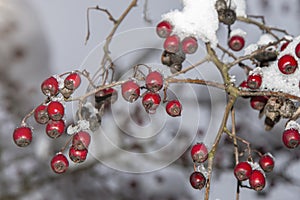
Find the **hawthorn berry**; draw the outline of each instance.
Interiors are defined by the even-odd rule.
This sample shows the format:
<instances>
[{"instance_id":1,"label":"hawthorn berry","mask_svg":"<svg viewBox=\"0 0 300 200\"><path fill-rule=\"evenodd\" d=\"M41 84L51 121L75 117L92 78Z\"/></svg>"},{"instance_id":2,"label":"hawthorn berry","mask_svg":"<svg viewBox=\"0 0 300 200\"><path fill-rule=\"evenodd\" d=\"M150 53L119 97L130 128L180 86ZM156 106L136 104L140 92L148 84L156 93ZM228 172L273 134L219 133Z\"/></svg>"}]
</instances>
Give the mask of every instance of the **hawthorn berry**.
<instances>
[{"instance_id":1,"label":"hawthorn berry","mask_svg":"<svg viewBox=\"0 0 300 200\"><path fill-rule=\"evenodd\" d=\"M77 150L81 150L88 149L89 143L90 145L91 138L90 134L84 131L81 131L75 134L74 135L72 139L72 146Z\"/></svg>"},{"instance_id":2,"label":"hawthorn berry","mask_svg":"<svg viewBox=\"0 0 300 200\"><path fill-rule=\"evenodd\" d=\"M49 120L49 121L46 126L46 133L49 137L54 139L60 137L64 132L65 128L65 124L63 120L62 119L57 121L53 120Z\"/></svg>"},{"instance_id":3,"label":"hawthorn berry","mask_svg":"<svg viewBox=\"0 0 300 200\"><path fill-rule=\"evenodd\" d=\"M47 109L48 115L50 119L57 121L61 119L64 115L64 106L58 101L52 101L48 104Z\"/></svg>"},{"instance_id":4,"label":"hawthorn berry","mask_svg":"<svg viewBox=\"0 0 300 200\"><path fill-rule=\"evenodd\" d=\"M51 162L51 167L54 172L59 174L63 173L68 169L69 165L68 158L67 160L66 156L61 153L56 154L52 159Z\"/></svg>"},{"instance_id":5,"label":"hawthorn berry","mask_svg":"<svg viewBox=\"0 0 300 200\"><path fill-rule=\"evenodd\" d=\"M181 47L183 52L187 54L192 54L196 52L198 48L198 44L196 38L194 37L186 37L186 39L185 37L181 43Z\"/></svg>"},{"instance_id":6,"label":"hawthorn berry","mask_svg":"<svg viewBox=\"0 0 300 200\"><path fill-rule=\"evenodd\" d=\"M75 163L80 163L85 161L87 157L88 151L86 148L81 150L75 149L72 145L69 150L69 158Z\"/></svg>"},{"instance_id":7,"label":"hawthorn berry","mask_svg":"<svg viewBox=\"0 0 300 200\"><path fill-rule=\"evenodd\" d=\"M252 189L256 190L254 191L259 191L263 190L263 189L265 186L266 181L265 178L264 174L259 170L253 170L252 173L249 178L249 183Z\"/></svg>"},{"instance_id":8,"label":"hawthorn berry","mask_svg":"<svg viewBox=\"0 0 300 200\"><path fill-rule=\"evenodd\" d=\"M271 172L273 169L275 164L274 159L270 154L264 154L259 160L259 164L262 169L266 172Z\"/></svg>"},{"instance_id":9,"label":"hawthorn berry","mask_svg":"<svg viewBox=\"0 0 300 200\"><path fill-rule=\"evenodd\" d=\"M152 71L154 72L150 72L146 77L145 80L146 88L152 92L158 92L163 86L163 78L162 74L156 71Z\"/></svg>"},{"instance_id":10,"label":"hawthorn berry","mask_svg":"<svg viewBox=\"0 0 300 200\"><path fill-rule=\"evenodd\" d=\"M245 44L245 40L244 37L243 37L239 35L236 35L232 36L229 38L228 45L230 48L231 49L235 51L239 51L243 48Z\"/></svg>"},{"instance_id":11,"label":"hawthorn berry","mask_svg":"<svg viewBox=\"0 0 300 200\"><path fill-rule=\"evenodd\" d=\"M181 103L177 100L170 100L172 101L168 101L168 103L166 105L166 110L167 114L173 117L176 117L181 115L182 107Z\"/></svg>"},{"instance_id":12,"label":"hawthorn berry","mask_svg":"<svg viewBox=\"0 0 300 200\"><path fill-rule=\"evenodd\" d=\"M268 100L268 97L264 96L253 96L252 98L251 96L250 103L251 107L256 110L262 110L265 106Z\"/></svg>"},{"instance_id":13,"label":"hawthorn berry","mask_svg":"<svg viewBox=\"0 0 300 200\"><path fill-rule=\"evenodd\" d=\"M234 174L236 178L240 181L244 181L248 179L249 179L250 176L252 172L252 168L250 164L247 162L240 162L235 166L234 170Z\"/></svg>"},{"instance_id":14,"label":"hawthorn berry","mask_svg":"<svg viewBox=\"0 0 300 200\"><path fill-rule=\"evenodd\" d=\"M34 113L34 117L37 123L42 124L46 124L49 120L49 118L47 110L47 106L43 104L39 105L35 110Z\"/></svg>"},{"instance_id":15,"label":"hawthorn berry","mask_svg":"<svg viewBox=\"0 0 300 200\"><path fill-rule=\"evenodd\" d=\"M295 53L298 58L300 58L300 44L299 42L295 48Z\"/></svg>"},{"instance_id":16,"label":"hawthorn berry","mask_svg":"<svg viewBox=\"0 0 300 200\"><path fill-rule=\"evenodd\" d=\"M171 24L169 24L171 23L167 21L163 21L161 22L158 24L157 24L156 28L156 32L159 37L164 38L168 37L171 33L173 28Z\"/></svg>"},{"instance_id":17,"label":"hawthorn berry","mask_svg":"<svg viewBox=\"0 0 300 200\"><path fill-rule=\"evenodd\" d=\"M32 131L29 127L23 126L22 127L16 128L13 133L13 139L16 145L20 147L25 147L29 145L31 143L32 139Z\"/></svg>"},{"instance_id":18,"label":"hawthorn berry","mask_svg":"<svg viewBox=\"0 0 300 200\"><path fill-rule=\"evenodd\" d=\"M287 41L285 42L281 45L280 50L281 51L285 50L288 45L288 44L291 42Z\"/></svg>"},{"instance_id":19,"label":"hawthorn berry","mask_svg":"<svg viewBox=\"0 0 300 200\"><path fill-rule=\"evenodd\" d=\"M282 140L283 142L286 147L292 149L297 147L300 143L300 134L298 130L294 129L288 129L284 131L282 136Z\"/></svg>"},{"instance_id":20,"label":"hawthorn berry","mask_svg":"<svg viewBox=\"0 0 300 200\"><path fill-rule=\"evenodd\" d=\"M81 82L81 78L79 74L77 73L72 73L70 74L66 77L64 81L64 85L67 89L71 90L75 90L76 89L80 86Z\"/></svg>"},{"instance_id":21,"label":"hawthorn berry","mask_svg":"<svg viewBox=\"0 0 300 200\"><path fill-rule=\"evenodd\" d=\"M248 76L247 80L247 84L250 89L257 89L261 86L262 82L262 76L259 74L252 74Z\"/></svg>"},{"instance_id":22,"label":"hawthorn berry","mask_svg":"<svg viewBox=\"0 0 300 200\"><path fill-rule=\"evenodd\" d=\"M298 64L295 58L291 55L287 54L288 55L285 55L280 58L279 57L278 63L278 67L280 71L284 74L290 74L294 73L298 66Z\"/></svg>"},{"instance_id":23,"label":"hawthorn berry","mask_svg":"<svg viewBox=\"0 0 300 200\"><path fill-rule=\"evenodd\" d=\"M106 88L101 90L96 93L95 94L95 100L96 104L95 106L98 110L103 103L106 105L112 104L116 102L118 98L118 94L116 90L113 88Z\"/></svg>"},{"instance_id":24,"label":"hawthorn berry","mask_svg":"<svg viewBox=\"0 0 300 200\"><path fill-rule=\"evenodd\" d=\"M248 89L248 87L249 89L248 84L246 80L242 82L241 82L239 86L239 88L244 89Z\"/></svg>"},{"instance_id":25,"label":"hawthorn berry","mask_svg":"<svg viewBox=\"0 0 300 200\"><path fill-rule=\"evenodd\" d=\"M172 36L168 36L165 40L164 45L164 49L169 52L174 53L178 52L179 51L180 43L180 38L176 35L170 35Z\"/></svg>"},{"instance_id":26,"label":"hawthorn berry","mask_svg":"<svg viewBox=\"0 0 300 200\"><path fill-rule=\"evenodd\" d=\"M140 88L138 84L134 81L132 80L130 80L122 84L121 88L122 92L122 95L125 100L131 103L135 101L139 98L140 94Z\"/></svg>"},{"instance_id":27,"label":"hawthorn berry","mask_svg":"<svg viewBox=\"0 0 300 200\"><path fill-rule=\"evenodd\" d=\"M206 145L203 143L198 143L194 145L193 145L191 149L191 156L194 162L198 163L202 163L206 161L208 157L208 151Z\"/></svg>"},{"instance_id":28,"label":"hawthorn berry","mask_svg":"<svg viewBox=\"0 0 300 200\"><path fill-rule=\"evenodd\" d=\"M146 112L150 113L151 114L155 113L155 112L161 101L161 98L159 94L158 93L148 92L143 96L142 102L144 109L145 107Z\"/></svg>"},{"instance_id":29,"label":"hawthorn berry","mask_svg":"<svg viewBox=\"0 0 300 200\"><path fill-rule=\"evenodd\" d=\"M59 85L57 79L53 77L49 77L49 78L43 81L41 85L41 89L44 95L49 96L56 96L58 94L59 90Z\"/></svg>"},{"instance_id":30,"label":"hawthorn berry","mask_svg":"<svg viewBox=\"0 0 300 200\"><path fill-rule=\"evenodd\" d=\"M204 175L200 172L195 172L197 171L193 172L190 176L190 182L191 186L195 189L199 189L200 190L204 187L206 183L206 179Z\"/></svg>"}]
</instances>

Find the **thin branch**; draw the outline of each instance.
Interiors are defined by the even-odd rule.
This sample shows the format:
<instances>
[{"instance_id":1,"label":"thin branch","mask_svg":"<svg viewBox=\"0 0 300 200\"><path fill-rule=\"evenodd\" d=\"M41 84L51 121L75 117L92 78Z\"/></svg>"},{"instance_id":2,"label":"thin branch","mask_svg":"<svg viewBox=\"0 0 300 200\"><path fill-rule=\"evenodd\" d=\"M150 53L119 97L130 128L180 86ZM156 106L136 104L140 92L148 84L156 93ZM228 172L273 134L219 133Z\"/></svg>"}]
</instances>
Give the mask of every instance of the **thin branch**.
<instances>
[{"instance_id":1,"label":"thin branch","mask_svg":"<svg viewBox=\"0 0 300 200\"><path fill-rule=\"evenodd\" d=\"M221 90L225 90L225 88L224 84L219 83L215 82L209 81L198 79L188 79L190 78L184 79L168 78L167 78L165 82L170 83L183 83L198 84L203 85L210 86L221 89Z\"/></svg>"}]
</instances>

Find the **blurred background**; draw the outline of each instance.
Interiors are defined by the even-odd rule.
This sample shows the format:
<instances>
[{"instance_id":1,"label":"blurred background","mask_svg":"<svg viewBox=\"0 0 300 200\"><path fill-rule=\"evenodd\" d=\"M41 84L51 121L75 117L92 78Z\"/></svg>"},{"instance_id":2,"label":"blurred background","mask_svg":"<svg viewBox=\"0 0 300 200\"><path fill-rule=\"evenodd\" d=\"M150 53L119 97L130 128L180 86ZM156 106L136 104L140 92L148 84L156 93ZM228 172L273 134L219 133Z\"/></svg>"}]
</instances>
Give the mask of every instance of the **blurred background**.
<instances>
[{"instance_id":1,"label":"blurred background","mask_svg":"<svg viewBox=\"0 0 300 200\"><path fill-rule=\"evenodd\" d=\"M98 57L100 62L102 53L101 45L112 28L112 23L103 12L92 11L90 15L91 37L85 46L87 23L86 14L87 8L98 5L102 8L107 8L117 19L129 4L129 0L112 0L108 1L60 0L45 1L35 0L0 0L0 164L0 200L24 200L105 199L127 200L131 199L160 200L186 200L203 199L204 191L193 190L189 183L189 176L194 169L189 153L189 146L197 141L210 139L209 134L216 130L218 123L221 119L224 106L224 94L204 88L185 86L174 87L173 91L179 98L186 99L182 119L167 120L159 111L157 115L149 118L139 106L132 106L125 110L122 104L116 104L102 121L103 127L98 134L106 136L95 139L90 158L85 164L71 165L71 169L64 175L55 175L49 167L50 158L61 148L66 137L56 141L49 139L44 133L44 127L30 121L34 129L34 140L28 148L19 148L12 142L12 133L24 115L40 103L44 98L40 90L40 82L53 74L59 74L77 69L95 70ZM237 131L243 137L253 143L253 147L263 152L271 152L276 158L276 166L274 172L267 175L267 185L263 192L258 193L247 189L241 189L241 199L296 199L300 196L299 149L287 150L281 143L281 134L284 129L284 119L270 132L264 132L263 119L258 119L258 113L250 108L248 100L242 98L237 104ZM160 19L161 14L173 9L182 7L180 0L144 0L138 2L138 6L132 10L118 29L115 40L123 43L112 43L112 53L125 48L121 53L112 54L118 65L129 66L123 70L126 74L130 67L139 62L152 63L159 68L162 41L156 36L153 28ZM247 0L247 13L253 15L264 15L267 24L285 29L294 36L300 35L300 1L296 0L285 1L281 0ZM232 172L234 164L232 143L225 138L217 154L210 199L234 199L236 188L236 182ZM150 150L154 152L164 146L172 146L161 154L153 156L158 159L148 160L144 157L135 157L131 154L113 155L107 158L96 150L108 151L114 145L107 145L105 138L109 141L119 140L115 143L122 146L126 152L135 153ZM155 136L151 136L151 143L133 139L128 133L135 127L125 127L129 114L137 125L142 124L137 131L149 132L161 128ZM257 41L261 32L252 26L237 23L235 27L241 27L248 33L246 46ZM198 72L197 76L212 80L220 79L208 65ZM198 62L204 51L200 51L187 59L189 63ZM219 33L220 43L225 44L226 28L221 26ZM233 71L236 75L237 83L241 82L246 76L238 69ZM129 50L151 46L151 51L146 49L133 53ZM75 106L71 105L68 119L70 123ZM192 117L196 121L189 121Z\"/></svg>"}]
</instances>

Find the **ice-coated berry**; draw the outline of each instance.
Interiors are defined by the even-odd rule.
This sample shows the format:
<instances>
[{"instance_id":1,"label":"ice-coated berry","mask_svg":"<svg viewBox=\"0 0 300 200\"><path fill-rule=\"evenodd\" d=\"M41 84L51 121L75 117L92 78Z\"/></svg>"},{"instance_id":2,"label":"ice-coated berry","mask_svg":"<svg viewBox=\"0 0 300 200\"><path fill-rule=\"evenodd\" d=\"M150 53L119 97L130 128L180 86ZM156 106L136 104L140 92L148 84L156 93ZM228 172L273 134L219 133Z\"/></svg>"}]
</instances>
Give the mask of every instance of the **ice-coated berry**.
<instances>
[{"instance_id":1,"label":"ice-coated berry","mask_svg":"<svg viewBox=\"0 0 300 200\"><path fill-rule=\"evenodd\" d=\"M161 22L158 24L157 24L156 28L156 32L159 37L164 38L168 37L171 33L173 28L171 24L169 24L171 23L167 21L163 21Z\"/></svg>"},{"instance_id":2,"label":"ice-coated berry","mask_svg":"<svg viewBox=\"0 0 300 200\"><path fill-rule=\"evenodd\" d=\"M142 102L144 109L145 107L146 112L151 113L149 114L154 114L161 101L160 95L158 93L148 92L143 96Z\"/></svg>"},{"instance_id":3,"label":"ice-coated berry","mask_svg":"<svg viewBox=\"0 0 300 200\"><path fill-rule=\"evenodd\" d=\"M183 52L187 54L192 54L196 52L198 48L198 44L196 38L192 37L186 37L186 39L185 37L181 43L181 47Z\"/></svg>"},{"instance_id":4,"label":"ice-coated berry","mask_svg":"<svg viewBox=\"0 0 300 200\"><path fill-rule=\"evenodd\" d=\"M274 158L269 154L264 154L259 160L259 164L262 169L266 172L271 172L273 169L275 165Z\"/></svg>"},{"instance_id":5,"label":"ice-coated berry","mask_svg":"<svg viewBox=\"0 0 300 200\"><path fill-rule=\"evenodd\" d=\"M278 67L280 71L284 74L290 74L294 73L297 68L298 68L298 64L295 58L291 55L287 54L288 55L285 55L280 58L279 57L278 63Z\"/></svg>"},{"instance_id":6,"label":"ice-coated berry","mask_svg":"<svg viewBox=\"0 0 300 200\"><path fill-rule=\"evenodd\" d=\"M88 151L87 149L80 150L76 149L72 146L71 146L69 150L69 158L75 163L80 163L85 161L87 157Z\"/></svg>"},{"instance_id":7,"label":"ice-coated berry","mask_svg":"<svg viewBox=\"0 0 300 200\"><path fill-rule=\"evenodd\" d=\"M64 106L58 101L51 101L48 105L47 110L49 118L56 121L61 120L64 115Z\"/></svg>"},{"instance_id":8,"label":"ice-coated berry","mask_svg":"<svg viewBox=\"0 0 300 200\"><path fill-rule=\"evenodd\" d=\"M72 73L70 74L66 77L64 81L64 85L67 89L71 90L75 90L76 89L80 86L81 82L81 78L79 74L77 73Z\"/></svg>"},{"instance_id":9,"label":"ice-coated berry","mask_svg":"<svg viewBox=\"0 0 300 200\"><path fill-rule=\"evenodd\" d=\"M65 124L63 120L53 121L55 120L50 120L47 124L46 129L46 133L49 137L54 139L60 137L64 132L65 128Z\"/></svg>"},{"instance_id":10,"label":"ice-coated berry","mask_svg":"<svg viewBox=\"0 0 300 200\"><path fill-rule=\"evenodd\" d=\"M47 96L56 96L58 94L59 90L59 85L57 79L53 77L50 77L48 78L42 82L41 87L42 92Z\"/></svg>"},{"instance_id":11,"label":"ice-coated berry","mask_svg":"<svg viewBox=\"0 0 300 200\"><path fill-rule=\"evenodd\" d=\"M298 146L300 143L300 135L298 131L299 130L293 129L288 129L284 131L282 135L282 140L283 142L286 147L292 149L298 147Z\"/></svg>"},{"instance_id":12,"label":"ice-coated berry","mask_svg":"<svg viewBox=\"0 0 300 200\"><path fill-rule=\"evenodd\" d=\"M174 53L178 52L180 47L180 38L176 35L170 35L172 36L168 36L165 40L164 45L164 49L169 52Z\"/></svg>"},{"instance_id":13,"label":"ice-coated berry","mask_svg":"<svg viewBox=\"0 0 300 200\"><path fill-rule=\"evenodd\" d=\"M75 134L74 135L72 141L72 145L75 149L79 150L88 149L89 143L90 145L91 138L90 134L84 131L81 131Z\"/></svg>"},{"instance_id":14,"label":"ice-coated berry","mask_svg":"<svg viewBox=\"0 0 300 200\"><path fill-rule=\"evenodd\" d=\"M139 98L140 94L140 88L138 84L134 81L132 80L130 80L122 84L121 88L122 92L122 95L125 100L131 103L135 101Z\"/></svg>"},{"instance_id":15,"label":"ice-coated berry","mask_svg":"<svg viewBox=\"0 0 300 200\"><path fill-rule=\"evenodd\" d=\"M262 76L259 74L252 74L250 75L249 75L247 80L247 84L250 89L259 89L262 83Z\"/></svg>"},{"instance_id":16,"label":"ice-coated berry","mask_svg":"<svg viewBox=\"0 0 300 200\"><path fill-rule=\"evenodd\" d=\"M208 157L208 151L206 145L203 143L198 143L194 145L193 145L191 149L191 156L194 162L198 163L202 163L206 161Z\"/></svg>"},{"instance_id":17,"label":"ice-coated berry","mask_svg":"<svg viewBox=\"0 0 300 200\"><path fill-rule=\"evenodd\" d=\"M191 186L195 189L199 189L199 190L203 188L204 187L206 183L206 179L204 175L200 172L193 172L190 176L190 182Z\"/></svg>"},{"instance_id":18,"label":"ice-coated berry","mask_svg":"<svg viewBox=\"0 0 300 200\"><path fill-rule=\"evenodd\" d=\"M235 166L234 170L234 174L236 178L240 181L244 181L248 179L249 179L250 176L252 172L252 168L250 164L247 162L240 162Z\"/></svg>"},{"instance_id":19,"label":"ice-coated berry","mask_svg":"<svg viewBox=\"0 0 300 200\"><path fill-rule=\"evenodd\" d=\"M260 191L264 189L266 181L265 178L264 174L259 170L253 170L252 173L249 178L249 184L253 190L254 189L256 191Z\"/></svg>"},{"instance_id":20,"label":"ice-coated berry","mask_svg":"<svg viewBox=\"0 0 300 200\"><path fill-rule=\"evenodd\" d=\"M46 124L49 120L49 118L47 110L47 106L43 104L39 105L35 110L34 113L34 117L37 123L42 124Z\"/></svg>"},{"instance_id":21,"label":"ice-coated berry","mask_svg":"<svg viewBox=\"0 0 300 200\"><path fill-rule=\"evenodd\" d=\"M173 117L176 117L181 115L182 107L181 103L177 100L170 100L172 101L168 101L168 103L166 105L166 110L167 114Z\"/></svg>"},{"instance_id":22,"label":"ice-coated berry","mask_svg":"<svg viewBox=\"0 0 300 200\"><path fill-rule=\"evenodd\" d=\"M250 103L251 107L256 110L262 110L265 106L268 100L268 97L264 96L253 96L252 98L251 96Z\"/></svg>"},{"instance_id":23,"label":"ice-coated berry","mask_svg":"<svg viewBox=\"0 0 300 200\"><path fill-rule=\"evenodd\" d=\"M16 145L20 147L25 147L29 145L31 143L32 139L32 131L29 127L23 126L22 127L16 128L13 133L13 139Z\"/></svg>"},{"instance_id":24,"label":"ice-coated berry","mask_svg":"<svg viewBox=\"0 0 300 200\"><path fill-rule=\"evenodd\" d=\"M59 153L55 155L52 159L50 164L53 171L58 174L64 173L68 168L69 167L69 163L67 158L61 153Z\"/></svg>"},{"instance_id":25,"label":"ice-coated berry","mask_svg":"<svg viewBox=\"0 0 300 200\"><path fill-rule=\"evenodd\" d=\"M150 72L146 77L145 80L146 86L146 88L152 92L158 92L163 86L163 78L162 74L156 71L152 71L154 72Z\"/></svg>"},{"instance_id":26,"label":"ice-coated berry","mask_svg":"<svg viewBox=\"0 0 300 200\"><path fill-rule=\"evenodd\" d=\"M245 40L244 37L243 37L239 35L235 35L231 37L230 38L228 42L228 46L231 47L229 48L235 51L239 51L243 48L245 44Z\"/></svg>"}]
</instances>

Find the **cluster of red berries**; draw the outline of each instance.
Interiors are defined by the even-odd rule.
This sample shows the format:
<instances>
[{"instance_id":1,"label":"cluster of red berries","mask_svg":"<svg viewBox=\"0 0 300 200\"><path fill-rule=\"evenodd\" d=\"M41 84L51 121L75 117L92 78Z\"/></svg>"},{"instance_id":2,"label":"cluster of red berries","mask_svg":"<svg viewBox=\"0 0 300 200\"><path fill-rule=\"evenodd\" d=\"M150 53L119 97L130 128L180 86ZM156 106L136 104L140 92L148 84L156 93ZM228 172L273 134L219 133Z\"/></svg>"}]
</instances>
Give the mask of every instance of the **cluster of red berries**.
<instances>
[{"instance_id":1,"label":"cluster of red berries","mask_svg":"<svg viewBox=\"0 0 300 200\"><path fill-rule=\"evenodd\" d=\"M51 76L42 82L41 87L42 92L48 97L45 102L34 109L30 114L34 116L36 122L40 124L46 125L46 133L50 138L54 139L60 137L65 131L65 123L63 118L65 113L65 109L61 99L59 96L60 93L64 98L69 98L74 91L80 86L81 82L81 76L77 73L69 73L65 79L58 77ZM82 162L86 159L87 153L87 148L90 142L90 135L86 132L81 131L73 135L72 145L69 150L69 156L72 161L76 163ZM13 133L13 139L16 145L20 147L26 147L31 143L32 139L32 130L23 120L21 127L16 128ZM51 166L54 172L59 173L65 172L69 164L67 158L60 152L54 156L51 162Z\"/></svg>"},{"instance_id":2,"label":"cluster of red berries","mask_svg":"<svg viewBox=\"0 0 300 200\"><path fill-rule=\"evenodd\" d=\"M122 92L122 95L125 100L131 103L135 102L140 96L142 96L142 104L146 111L147 112L152 114L156 112L156 110L160 104L161 102L161 98L159 92L162 89L163 85L163 78L162 74L156 71L151 71L145 78L145 86L147 90L144 94L141 95L141 87L139 86L137 82L133 80L129 80L122 84L121 88ZM166 111L169 115L173 117L180 116L182 108L181 104L178 100L174 99L167 102L166 107Z\"/></svg>"},{"instance_id":3,"label":"cluster of red berries","mask_svg":"<svg viewBox=\"0 0 300 200\"><path fill-rule=\"evenodd\" d=\"M267 153L267 154L262 155L259 160L259 165L258 167L256 163L247 162L247 161L240 162L235 166L234 170L234 174L237 180L241 182L244 181L248 180L250 188L254 189L255 191L259 191L263 190L266 184L266 181L265 172L267 173L273 171L274 165L275 167L275 162L273 157L271 154Z\"/></svg>"}]
</instances>

